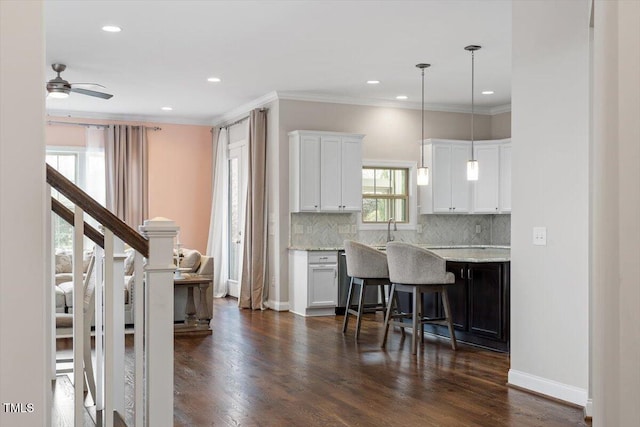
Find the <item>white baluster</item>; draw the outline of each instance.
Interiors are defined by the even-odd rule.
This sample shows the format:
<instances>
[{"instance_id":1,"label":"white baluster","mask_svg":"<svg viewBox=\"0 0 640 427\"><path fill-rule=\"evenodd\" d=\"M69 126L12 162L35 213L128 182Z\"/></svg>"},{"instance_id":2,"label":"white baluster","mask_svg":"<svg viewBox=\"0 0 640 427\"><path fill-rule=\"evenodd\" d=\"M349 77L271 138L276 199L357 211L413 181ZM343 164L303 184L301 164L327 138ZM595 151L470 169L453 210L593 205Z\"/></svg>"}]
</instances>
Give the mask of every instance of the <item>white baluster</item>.
<instances>
[{"instance_id":1,"label":"white baluster","mask_svg":"<svg viewBox=\"0 0 640 427\"><path fill-rule=\"evenodd\" d=\"M74 393L74 426L83 426L84 412L84 367L83 363L84 359L84 309L83 250L84 228L84 212L80 207L76 206L74 220L73 246L73 353Z\"/></svg>"}]
</instances>

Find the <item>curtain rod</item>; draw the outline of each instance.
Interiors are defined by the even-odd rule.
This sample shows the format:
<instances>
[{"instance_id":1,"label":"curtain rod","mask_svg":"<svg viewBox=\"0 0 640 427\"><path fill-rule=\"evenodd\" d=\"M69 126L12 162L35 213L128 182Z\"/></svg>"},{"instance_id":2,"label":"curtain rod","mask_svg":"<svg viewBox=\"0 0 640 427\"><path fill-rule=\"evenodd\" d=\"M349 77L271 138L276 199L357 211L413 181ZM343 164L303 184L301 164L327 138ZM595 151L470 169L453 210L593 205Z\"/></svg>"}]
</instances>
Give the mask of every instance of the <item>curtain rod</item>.
<instances>
[{"instance_id":1,"label":"curtain rod","mask_svg":"<svg viewBox=\"0 0 640 427\"><path fill-rule=\"evenodd\" d=\"M218 126L222 129L223 128L228 128L235 125L240 123L248 119L249 117L249 115L247 115L230 123L226 124L223 126ZM268 108L260 108L260 111L268 111Z\"/></svg>"},{"instance_id":2,"label":"curtain rod","mask_svg":"<svg viewBox=\"0 0 640 427\"><path fill-rule=\"evenodd\" d=\"M59 121L48 120L46 123L50 125L71 125L89 127L107 127L110 126L106 124L88 123L73 122ZM152 126L145 126L146 129L156 131L162 130L162 127ZM133 125L136 126L141 126L139 125Z\"/></svg>"}]
</instances>

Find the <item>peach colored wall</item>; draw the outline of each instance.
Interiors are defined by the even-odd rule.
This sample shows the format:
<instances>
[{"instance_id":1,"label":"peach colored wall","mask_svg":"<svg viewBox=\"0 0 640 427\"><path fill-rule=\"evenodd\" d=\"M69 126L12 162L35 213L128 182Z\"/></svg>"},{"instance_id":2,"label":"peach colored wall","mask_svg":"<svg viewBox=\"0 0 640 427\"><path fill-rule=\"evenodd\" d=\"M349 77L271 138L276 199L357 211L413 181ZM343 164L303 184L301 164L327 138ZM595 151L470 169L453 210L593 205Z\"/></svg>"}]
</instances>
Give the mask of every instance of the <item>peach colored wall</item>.
<instances>
[{"instance_id":1,"label":"peach colored wall","mask_svg":"<svg viewBox=\"0 0 640 427\"><path fill-rule=\"evenodd\" d=\"M147 134L149 149L149 217L163 216L172 219L180 226L180 241L184 247L193 248L205 253L207 245L212 195L212 178L213 168L211 135L209 126L183 125L160 123L109 121L94 119L59 118L49 117L49 120L104 124L110 123L155 126L163 128L157 131L149 130ZM85 146L85 131L84 127L52 124L46 126L46 144L64 146Z\"/></svg>"}]
</instances>

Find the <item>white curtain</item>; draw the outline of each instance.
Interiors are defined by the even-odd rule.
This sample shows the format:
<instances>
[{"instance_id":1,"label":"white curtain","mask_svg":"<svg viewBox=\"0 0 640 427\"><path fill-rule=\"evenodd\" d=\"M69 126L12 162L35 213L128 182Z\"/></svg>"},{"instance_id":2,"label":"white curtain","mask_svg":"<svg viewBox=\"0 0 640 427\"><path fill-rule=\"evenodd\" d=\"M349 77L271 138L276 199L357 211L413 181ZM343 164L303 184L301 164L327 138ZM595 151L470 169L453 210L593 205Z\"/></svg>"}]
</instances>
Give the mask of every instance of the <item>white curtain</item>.
<instances>
[{"instance_id":1,"label":"white curtain","mask_svg":"<svg viewBox=\"0 0 640 427\"><path fill-rule=\"evenodd\" d=\"M214 262L213 295L216 299L226 296L228 292L227 284L228 268L227 228L228 220L228 203L226 195L226 191L228 183L228 169L227 158L228 140L229 136L226 128L214 129L214 141L215 145L213 164L214 164L213 187L213 194L207 254L213 256Z\"/></svg>"}]
</instances>

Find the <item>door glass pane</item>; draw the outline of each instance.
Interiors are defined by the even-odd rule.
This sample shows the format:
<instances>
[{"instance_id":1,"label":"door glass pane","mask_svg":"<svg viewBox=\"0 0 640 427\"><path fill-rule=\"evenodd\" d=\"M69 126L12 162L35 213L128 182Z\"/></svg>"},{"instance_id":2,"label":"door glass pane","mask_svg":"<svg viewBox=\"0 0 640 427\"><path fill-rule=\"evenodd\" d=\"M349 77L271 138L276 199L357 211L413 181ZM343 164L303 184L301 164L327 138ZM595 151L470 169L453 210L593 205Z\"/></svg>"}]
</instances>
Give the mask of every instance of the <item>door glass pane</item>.
<instances>
[{"instance_id":1,"label":"door glass pane","mask_svg":"<svg viewBox=\"0 0 640 427\"><path fill-rule=\"evenodd\" d=\"M229 158L229 179L228 204L229 208L228 217L229 222L228 227L229 236L228 243L229 260L228 271L230 280L238 280L238 263L239 257L238 250L240 246L237 242L240 238L240 224L239 217L240 213L239 194L240 187L239 178L238 158Z\"/></svg>"}]
</instances>

